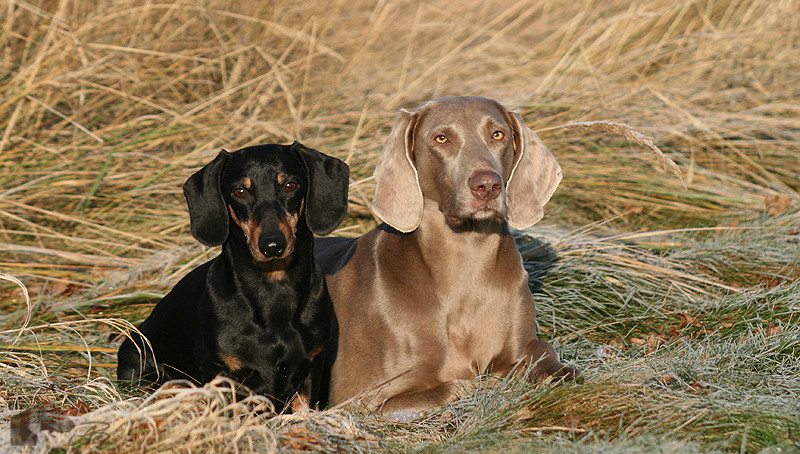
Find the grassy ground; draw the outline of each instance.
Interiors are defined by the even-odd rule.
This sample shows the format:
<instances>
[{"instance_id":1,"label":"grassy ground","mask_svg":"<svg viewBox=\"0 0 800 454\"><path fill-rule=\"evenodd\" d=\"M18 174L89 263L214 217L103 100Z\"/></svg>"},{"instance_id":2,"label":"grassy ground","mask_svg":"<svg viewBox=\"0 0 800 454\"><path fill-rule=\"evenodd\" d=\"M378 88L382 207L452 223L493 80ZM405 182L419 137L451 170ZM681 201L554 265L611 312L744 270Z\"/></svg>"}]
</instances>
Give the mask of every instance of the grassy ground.
<instances>
[{"instance_id":1,"label":"grassy ground","mask_svg":"<svg viewBox=\"0 0 800 454\"><path fill-rule=\"evenodd\" d=\"M554 1L327 1L287 2L47 0L32 2L3 0L0 7L0 451L8 450L9 417L34 406L73 418L77 425L65 433L49 433L37 449L58 452L269 452L275 450L478 452L800 452L800 46L800 5L796 0L580 2ZM220 149L295 140L347 160L352 170L350 215L337 235L358 235L376 224L368 208L374 185L370 175L398 107L413 107L437 95L487 95L519 110L557 156L566 174L540 225L518 237L540 313L541 335L555 343L566 360L586 371L584 382L533 389L522 380L476 382L463 399L404 425L348 408L273 417L262 397L232 403L229 383L197 389L167 388L150 397L126 395L113 382L115 352L122 332L145 316L154 302L190 269L215 254L192 240L180 187L187 177Z\"/></svg>"}]
</instances>

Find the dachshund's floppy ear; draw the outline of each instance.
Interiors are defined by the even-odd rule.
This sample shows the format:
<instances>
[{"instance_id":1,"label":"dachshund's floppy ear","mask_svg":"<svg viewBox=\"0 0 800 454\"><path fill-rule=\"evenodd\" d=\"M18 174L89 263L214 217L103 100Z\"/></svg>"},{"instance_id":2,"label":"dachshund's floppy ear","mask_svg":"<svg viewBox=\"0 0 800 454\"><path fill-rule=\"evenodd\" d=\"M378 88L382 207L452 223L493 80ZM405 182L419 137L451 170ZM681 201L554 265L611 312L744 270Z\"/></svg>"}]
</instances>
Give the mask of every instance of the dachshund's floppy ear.
<instances>
[{"instance_id":1,"label":"dachshund's floppy ear","mask_svg":"<svg viewBox=\"0 0 800 454\"><path fill-rule=\"evenodd\" d=\"M374 171L376 186L372 206L373 212L386 223L401 232L410 232L416 229L421 222L423 210L423 195L419 184L417 170L411 158L411 152L413 148L414 130L419 116L416 111L401 110L384 147L383 152Z\"/></svg>"},{"instance_id":2,"label":"dachshund's floppy ear","mask_svg":"<svg viewBox=\"0 0 800 454\"><path fill-rule=\"evenodd\" d=\"M522 229L532 226L542 218L544 213L543 207L549 200L562 178L562 171L554 156L537 135L524 124L522 116L515 112L508 112L509 123L513 131L515 152L515 163L507 183L507 200L508 210L507 221L510 226L518 229Z\"/></svg>"},{"instance_id":3,"label":"dachshund's floppy ear","mask_svg":"<svg viewBox=\"0 0 800 454\"><path fill-rule=\"evenodd\" d=\"M305 204L305 214L306 224L313 233L320 235L326 235L332 232L342 221L346 215L348 206L349 168L343 161L307 147L295 141L290 148L304 165L309 183Z\"/></svg>"},{"instance_id":4,"label":"dachshund's floppy ear","mask_svg":"<svg viewBox=\"0 0 800 454\"><path fill-rule=\"evenodd\" d=\"M224 243L228 235L228 214L221 190L221 178L228 161L230 154L223 149L214 159L190 177L183 186L183 191L188 204L192 234L201 243L208 246L217 246Z\"/></svg>"}]
</instances>

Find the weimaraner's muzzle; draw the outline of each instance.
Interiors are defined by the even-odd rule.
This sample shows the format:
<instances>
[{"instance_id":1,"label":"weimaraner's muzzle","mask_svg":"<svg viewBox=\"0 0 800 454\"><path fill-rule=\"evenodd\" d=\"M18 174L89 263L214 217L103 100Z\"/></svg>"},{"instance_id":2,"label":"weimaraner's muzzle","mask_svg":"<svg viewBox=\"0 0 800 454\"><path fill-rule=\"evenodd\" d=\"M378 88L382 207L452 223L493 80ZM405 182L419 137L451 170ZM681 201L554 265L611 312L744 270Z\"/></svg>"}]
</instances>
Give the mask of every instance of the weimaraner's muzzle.
<instances>
[{"instance_id":1,"label":"weimaraner's muzzle","mask_svg":"<svg viewBox=\"0 0 800 454\"><path fill-rule=\"evenodd\" d=\"M527 228L541 219L544 207L561 179L561 170L552 153L523 122L521 116L486 98L456 97L435 99L416 109L400 112L375 171L377 185L372 209L386 223L357 239L333 238L318 240L317 255L325 273L339 323L338 354L332 369L330 403L335 404L352 399L385 412L400 410L412 411L443 403L455 397L459 382L487 372L502 376L511 372L519 362L536 362L532 373L537 380L549 375L570 380L578 372L562 364L551 345L537 339L536 314L522 260L507 227Z\"/></svg>"}]
</instances>

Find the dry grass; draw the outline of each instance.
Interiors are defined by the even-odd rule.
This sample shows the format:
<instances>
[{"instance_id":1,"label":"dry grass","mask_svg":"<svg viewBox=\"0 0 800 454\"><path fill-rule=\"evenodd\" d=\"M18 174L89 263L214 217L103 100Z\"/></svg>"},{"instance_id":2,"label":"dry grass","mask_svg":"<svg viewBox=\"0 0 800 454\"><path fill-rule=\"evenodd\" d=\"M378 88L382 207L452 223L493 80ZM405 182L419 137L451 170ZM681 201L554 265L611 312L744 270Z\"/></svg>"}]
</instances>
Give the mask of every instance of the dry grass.
<instances>
[{"instance_id":1,"label":"dry grass","mask_svg":"<svg viewBox=\"0 0 800 454\"><path fill-rule=\"evenodd\" d=\"M263 2L3 0L0 6L0 277L0 425L21 409L42 406L62 414L84 414L74 431L47 438L51 448L87 452L137 452L144 440L163 450L263 451L311 448L325 450L450 450L653 451L662 444L669 453L717 449L750 451L779 446L796 449L799 389L784 378L798 374L797 283L800 169L800 5L796 0L588 2L569 4L552 0L498 1ZM180 185L222 147L234 149L257 143L300 141L348 161L352 170L350 216L337 234L356 235L376 224L368 209L373 189L372 170L398 107L417 105L437 95L487 95L519 110L559 158L566 177L548 208L545 226L532 231L546 240L519 239L540 308L542 330L588 374L585 384L533 390L518 381L486 387L412 425L397 426L375 416L340 410L272 418L260 398L234 403L224 383L200 389L168 389L150 398L121 394L112 381L117 335L145 316L155 299L190 269L216 254L192 240Z\"/></svg>"}]
</instances>

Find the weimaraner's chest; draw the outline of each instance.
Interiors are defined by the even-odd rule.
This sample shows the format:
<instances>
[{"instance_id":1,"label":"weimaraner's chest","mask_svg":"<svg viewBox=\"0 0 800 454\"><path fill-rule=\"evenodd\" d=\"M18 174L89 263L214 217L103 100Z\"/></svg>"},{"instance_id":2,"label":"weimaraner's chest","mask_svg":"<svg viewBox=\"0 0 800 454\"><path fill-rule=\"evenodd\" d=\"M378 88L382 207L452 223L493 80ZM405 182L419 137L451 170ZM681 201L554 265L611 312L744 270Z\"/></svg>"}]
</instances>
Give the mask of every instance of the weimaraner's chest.
<instances>
[{"instance_id":1,"label":"weimaraner's chest","mask_svg":"<svg viewBox=\"0 0 800 454\"><path fill-rule=\"evenodd\" d=\"M451 276L447 283L438 287L436 296L442 312L437 319L440 325L435 330L448 335L442 337L441 362L440 376L442 380L469 378L480 373L489 372L497 358L512 357L517 361L522 355L522 345L514 341L520 334L519 321L527 287L527 274L521 266L506 269L500 280L496 273L465 273L457 277Z\"/></svg>"}]
</instances>

